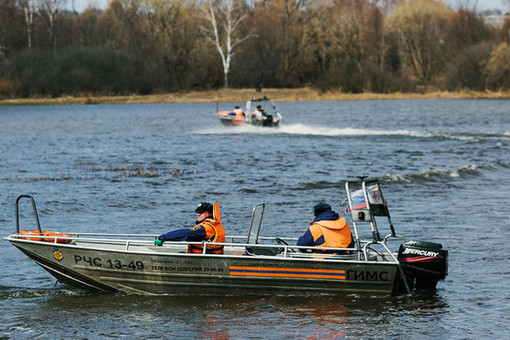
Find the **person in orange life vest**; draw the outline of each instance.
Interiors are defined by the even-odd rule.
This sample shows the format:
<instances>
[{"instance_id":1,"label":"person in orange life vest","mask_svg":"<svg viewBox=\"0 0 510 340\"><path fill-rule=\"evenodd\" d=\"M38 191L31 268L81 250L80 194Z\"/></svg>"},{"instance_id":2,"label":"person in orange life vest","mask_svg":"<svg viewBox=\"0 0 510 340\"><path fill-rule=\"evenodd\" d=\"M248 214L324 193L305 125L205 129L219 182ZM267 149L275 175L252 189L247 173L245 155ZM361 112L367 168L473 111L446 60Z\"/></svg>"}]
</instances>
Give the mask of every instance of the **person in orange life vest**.
<instances>
[{"instance_id":1,"label":"person in orange life vest","mask_svg":"<svg viewBox=\"0 0 510 340\"><path fill-rule=\"evenodd\" d=\"M297 241L297 246L348 248L352 248L354 245L354 241L352 237L350 228L345 219L332 210L330 205L326 203L320 203L314 206L314 213L315 219L306 231ZM349 251L334 251L318 250L312 252L320 252L338 254L349 254ZM306 252L306 250L302 250L302 252Z\"/></svg>"},{"instance_id":2,"label":"person in orange life vest","mask_svg":"<svg viewBox=\"0 0 510 340\"><path fill-rule=\"evenodd\" d=\"M235 108L231 113L230 111L229 116L234 116L235 119L241 119L245 118L245 115L243 111L239 106L235 106Z\"/></svg>"},{"instance_id":3,"label":"person in orange life vest","mask_svg":"<svg viewBox=\"0 0 510 340\"><path fill-rule=\"evenodd\" d=\"M197 214L197 220L194 227L175 230L161 235L156 238L154 244L160 246L166 241L200 241L225 242L225 233L221 223L221 218L219 212L219 206L217 202L212 205L206 202L200 202L195 210ZM223 245L208 244L207 246L206 253L223 254ZM190 253L203 253L203 249L202 245L194 244L189 244L187 252Z\"/></svg>"}]
</instances>

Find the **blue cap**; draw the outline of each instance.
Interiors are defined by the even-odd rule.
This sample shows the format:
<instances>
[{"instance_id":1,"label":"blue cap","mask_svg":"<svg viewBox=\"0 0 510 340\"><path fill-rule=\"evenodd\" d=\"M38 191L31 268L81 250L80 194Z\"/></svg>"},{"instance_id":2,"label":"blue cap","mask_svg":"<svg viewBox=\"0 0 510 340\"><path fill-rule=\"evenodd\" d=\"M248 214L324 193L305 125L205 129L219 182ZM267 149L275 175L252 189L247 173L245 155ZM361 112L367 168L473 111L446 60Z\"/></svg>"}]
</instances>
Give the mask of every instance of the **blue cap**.
<instances>
[{"instance_id":1,"label":"blue cap","mask_svg":"<svg viewBox=\"0 0 510 340\"><path fill-rule=\"evenodd\" d=\"M313 207L314 216L316 217L320 216L324 212L332 210L331 206L329 204L325 203L319 203Z\"/></svg>"}]
</instances>

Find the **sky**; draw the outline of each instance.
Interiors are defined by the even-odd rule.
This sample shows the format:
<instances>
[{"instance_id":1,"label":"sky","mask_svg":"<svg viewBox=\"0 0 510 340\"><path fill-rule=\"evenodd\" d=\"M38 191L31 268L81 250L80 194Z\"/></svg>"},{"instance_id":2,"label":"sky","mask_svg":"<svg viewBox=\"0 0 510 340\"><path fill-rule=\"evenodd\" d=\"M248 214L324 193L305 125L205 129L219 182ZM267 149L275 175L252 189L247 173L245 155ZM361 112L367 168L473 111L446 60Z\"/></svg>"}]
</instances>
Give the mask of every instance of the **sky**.
<instances>
[{"instance_id":1,"label":"sky","mask_svg":"<svg viewBox=\"0 0 510 340\"><path fill-rule=\"evenodd\" d=\"M489 9L499 9L503 12L507 11L509 6L508 2L504 0L443 0L444 3L456 9L460 5L464 5L464 7L471 8L475 5L477 9L481 11Z\"/></svg>"},{"instance_id":2,"label":"sky","mask_svg":"<svg viewBox=\"0 0 510 340\"><path fill-rule=\"evenodd\" d=\"M503 12L509 11L510 4L504 0L443 0L444 3L454 8L458 7L459 5L463 5L464 7L471 8L475 5L477 10L481 11L489 9L499 9ZM99 9L105 9L110 1L111 0L74 0L76 10L80 12L84 10L91 5ZM67 0L69 7L71 7L72 0Z\"/></svg>"},{"instance_id":3,"label":"sky","mask_svg":"<svg viewBox=\"0 0 510 340\"><path fill-rule=\"evenodd\" d=\"M75 9L79 12L83 11L90 6L100 9L106 9L107 6L110 1L111 0L74 0L75 5ZM72 0L68 0L66 1L68 6L71 7Z\"/></svg>"}]
</instances>

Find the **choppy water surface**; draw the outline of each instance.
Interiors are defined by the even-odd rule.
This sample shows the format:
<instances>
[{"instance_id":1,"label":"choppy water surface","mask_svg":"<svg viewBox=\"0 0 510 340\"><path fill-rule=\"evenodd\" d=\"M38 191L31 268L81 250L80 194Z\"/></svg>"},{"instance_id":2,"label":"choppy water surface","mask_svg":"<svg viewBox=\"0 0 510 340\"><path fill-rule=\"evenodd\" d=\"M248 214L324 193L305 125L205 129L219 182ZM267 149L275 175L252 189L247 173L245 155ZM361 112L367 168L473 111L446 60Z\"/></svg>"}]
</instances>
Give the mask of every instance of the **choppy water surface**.
<instances>
[{"instance_id":1,"label":"choppy water surface","mask_svg":"<svg viewBox=\"0 0 510 340\"><path fill-rule=\"evenodd\" d=\"M361 174L381 177L397 232L410 239L440 242L450 251L449 275L434 294L396 297L349 294L344 296L191 297L175 296L155 297L89 293L55 284L55 279L7 242L0 242L0 310L0 336L16 338L120 337L141 338L432 338L510 338L510 288L509 222L507 204L510 190L510 100L419 100L411 101L381 101L277 103L285 118L279 129L223 127L214 117L215 104L174 104L0 107L0 229L3 237L15 231L15 199L26 192L36 197L43 228L61 231L134 233L161 233L193 222L196 202L219 200L227 234L246 235L253 204L267 202L262 232L266 236L300 236L312 218L311 207L319 201L330 202L338 211L345 196L343 184ZM28 204L22 206L22 225L34 225Z\"/></svg>"}]
</instances>

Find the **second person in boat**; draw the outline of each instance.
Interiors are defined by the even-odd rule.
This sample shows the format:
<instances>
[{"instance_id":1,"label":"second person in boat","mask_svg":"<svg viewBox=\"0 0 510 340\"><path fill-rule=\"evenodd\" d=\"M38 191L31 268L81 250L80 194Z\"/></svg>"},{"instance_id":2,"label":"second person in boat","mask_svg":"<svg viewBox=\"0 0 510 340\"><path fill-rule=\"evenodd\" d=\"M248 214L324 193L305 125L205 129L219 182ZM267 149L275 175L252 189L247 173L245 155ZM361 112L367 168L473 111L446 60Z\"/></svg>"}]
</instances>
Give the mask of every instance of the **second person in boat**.
<instances>
[{"instance_id":1,"label":"second person in boat","mask_svg":"<svg viewBox=\"0 0 510 340\"><path fill-rule=\"evenodd\" d=\"M297 241L297 246L322 247L347 248L352 248L354 244L350 228L345 219L339 216L339 214L332 210L330 205L326 203L319 203L313 207L315 219L306 231ZM336 254L349 254L350 252L346 250L345 251L333 250L330 251L317 249L312 252ZM302 252L306 252L308 250L301 250Z\"/></svg>"},{"instance_id":2,"label":"second person in boat","mask_svg":"<svg viewBox=\"0 0 510 340\"><path fill-rule=\"evenodd\" d=\"M252 115L252 120L258 121L262 121L262 125L264 126L268 126L272 125L273 120L273 116L269 114L263 109L261 105L258 105Z\"/></svg>"},{"instance_id":3,"label":"second person in boat","mask_svg":"<svg viewBox=\"0 0 510 340\"><path fill-rule=\"evenodd\" d=\"M207 202L200 202L195 210L197 214L197 220L194 227L175 230L161 235L156 238L154 244L160 246L166 241L188 241L192 242L201 241L207 241L221 243L225 241L225 233L221 221L218 202L214 202L214 205ZM206 253L219 254L223 254L223 245L209 244L206 247ZM202 245L196 244L189 244L187 251L189 253L203 253L203 249Z\"/></svg>"}]
</instances>

